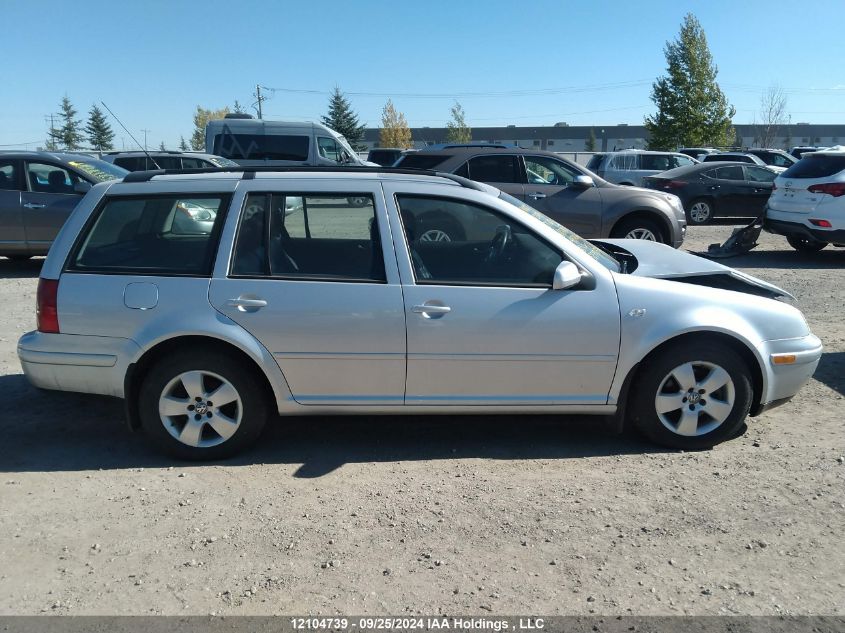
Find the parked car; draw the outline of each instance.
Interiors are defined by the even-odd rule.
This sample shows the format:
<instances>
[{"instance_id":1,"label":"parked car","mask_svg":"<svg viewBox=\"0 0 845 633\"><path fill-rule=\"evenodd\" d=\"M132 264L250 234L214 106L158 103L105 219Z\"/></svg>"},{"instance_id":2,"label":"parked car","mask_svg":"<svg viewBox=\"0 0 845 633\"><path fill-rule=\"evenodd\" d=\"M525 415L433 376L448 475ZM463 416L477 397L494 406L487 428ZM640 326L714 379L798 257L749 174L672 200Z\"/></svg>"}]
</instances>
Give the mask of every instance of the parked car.
<instances>
[{"instance_id":1,"label":"parked car","mask_svg":"<svg viewBox=\"0 0 845 633\"><path fill-rule=\"evenodd\" d=\"M776 177L775 173L760 166L740 163L725 163L715 164L706 162L695 165L670 170L661 174L645 178L645 186L652 189L669 192L679 196L686 211L688 224L705 225L717 216L759 217L763 213Z\"/></svg>"},{"instance_id":2,"label":"parked car","mask_svg":"<svg viewBox=\"0 0 845 633\"><path fill-rule=\"evenodd\" d=\"M812 252L820 250L830 243L840 246L845 245L845 146L837 146L807 154L800 161L775 178L775 190L769 198L764 227L769 232L785 236L789 244L798 251Z\"/></svg>"},{"instance_id":3,"label":"parked car","mask_svg":"<svg viewBox=\"0 0 845 633\"><path fill-rule=\"evenodd\" d=\"M26 377L37 387L124 397L131 427L141 427L159 448L182 459L220 459L255 443L269 414L408 414L579 413L624 418L655 442L684 449L706 448L735 436L745 418L789 400L812 375L823 348L796 307L771 298L788 294L762 280L664 245L638 240L586 241L537 210L492 187L458 177L336 169L329 171L233 171L189 177L138 172L94 187L61 232L42 269L38 287L37 330L21 336L17 349ZM436 205L447 218L471 217L472 236L448 242L421 241L420 218ZM183 234L172 225L180 202L188 199L216 209L214 228L204 235ZM285 214L287 196L303 198L302 213ZM350 207L349 194L369 199L366 206Z\"/></svg>"},{"instance_id":4,"label":"parked car","mask_svg":"<svg viewBox=\"0 0 845 633\"><path fill-rule=\"evenodd\" d=\"M673 168L691 165L699 161L681 153L634 150L625 150L616 152L600 153L595 154L587 164L587 168L609 182L621 185L633 185L642 186L644 177L666 171Z\"/></svg>"},{"instance_id":5,"label":"parked car","mask_svg":"<svg viewBox=\"0 0 845 633\"><path fill-rule=\"evenodd\" d=\"M684 154L693 158L699 161L703 160L703 157L709 154L718 153L720 150L712 148L679 148L678 153Z\"/></svg>"},{"instance_id":6,"label":"parked car","mask_svg":"<svg viewBox=\"0 0 845 633\"><path fill-rule=\"evenodd\" d=\"M122 178L128 171L84 154L73 153L0 151L0 256L18 260L46 254L58 232L83 195L96 183Z\"/></svg>"},{"instance_id":7,"label":"parked car","mask_svg":"<svg viewBox=\"0 0 845 633\"><path fill-rule=\"evenodd\" d=\"M175 170L226 167L237 166L237 163L222 157L199 152L155 151L146 152L140 151L116 151L103 154L102 160L112 163L129 171L136 171L162 169Z\"/></svg>"},{"instance_id":8,"label":"parked car","mask_svg":"<svg viewBox=\"0 0 845 633\"><path fill-rule=\"evenodd\" d=\"M812 153L824 148L812 146L797 146L790 149L789 154L795 158L799 159L802 158L805 153Z\"/></svg>"},{"instance_id":9,"label":"parked car","mask_svg":"<svg viewBox=\"0 0 845 633\"><path fill-rule=\"evenodd\" d=\"M722 152L715 154L709 154L702 159L702 162L710 163L715 162L736 162L756 165L767 168L776 173L782 172L785 168L766 164L764 160L752 154L744 152Z\"/></svg>"},{"instance_id":10,"label":"parked car","mask_svg":"<svg viewBox=\"0 0 845 633\"><path fill-rule=\"evenodd\" d=\"M687 222L680 201L676 196L633 187L615 185L604 180L587 169L550 152L517 148L487 148L474 146L437 150L423 150L403 156L397 163L396 167L444 171L491 184L536 208L583 237L603 237L634 238L658 241L677 247L683 242ZM463 229L444 218L431 213L424 220L421 234L426 239L462 239Z\"/></svg>"},{"instance_id":11,"label":"parked car","mask_svg":"<svg viewBox=\"0 0 845 633\"><path fill-rule=\"evenodd\" d=\"M369 150L367 157L367 161L383 166L392 166L399 158L405 150L398 148L376 148Z\"/></svg>"},{"instance_id":12,"label":"parked car","mask_svg":"<svg viewBox=\"0 0 845 633\"><path fill-rule=\"evenodd\" d=\"M795 164L798 160L783 150L773 149L749 148L743 152L759 157L767 166L786 169Z\"/></svg>"},{"instance_id":13,"label":"parked car","mask_svg":"<svg viewBox=\"0 0 845 633\"><path fill-rule=\"evenodd\" d=\"M206 152L223 157L245 166L339 166L377 166L361 159L342 135L320 123L273 121L253 118L242 113L235 116L229 114L223 119L209 121L206 125Z\"/></svg>"}]
</instances>

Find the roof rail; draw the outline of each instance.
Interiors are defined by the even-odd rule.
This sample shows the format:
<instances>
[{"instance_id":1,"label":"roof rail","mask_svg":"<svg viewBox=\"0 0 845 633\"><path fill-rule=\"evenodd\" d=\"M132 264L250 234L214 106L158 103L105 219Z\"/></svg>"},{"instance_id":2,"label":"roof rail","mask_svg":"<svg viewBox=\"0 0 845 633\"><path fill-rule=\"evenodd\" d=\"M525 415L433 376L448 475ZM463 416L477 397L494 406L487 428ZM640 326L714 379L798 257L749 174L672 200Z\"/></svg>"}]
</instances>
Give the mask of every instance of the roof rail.
<instances>
[{"instance_id":1,"label":"roof rail","mask_svg":"<svg viewBox=\"0 0 845 633\"><path fill-rule=\"evenodd\" d=\"M123 177L123 182L130 183L146 182L157 176L170 175L188 175L212 173L242 173L242 179L252 179L255 173L271 173L275 172L296 173L337 173L341 174L356 173L393 174L432 176L441 177L452 181L463 187L480 191L485 191L484 187L478 183L463 177L448 173L430 170L384 167L347 167L313 166L240 166L236 167L203 168L175 170L171 169L138 171L131 172Z\"/></svg>"}]
</instances>

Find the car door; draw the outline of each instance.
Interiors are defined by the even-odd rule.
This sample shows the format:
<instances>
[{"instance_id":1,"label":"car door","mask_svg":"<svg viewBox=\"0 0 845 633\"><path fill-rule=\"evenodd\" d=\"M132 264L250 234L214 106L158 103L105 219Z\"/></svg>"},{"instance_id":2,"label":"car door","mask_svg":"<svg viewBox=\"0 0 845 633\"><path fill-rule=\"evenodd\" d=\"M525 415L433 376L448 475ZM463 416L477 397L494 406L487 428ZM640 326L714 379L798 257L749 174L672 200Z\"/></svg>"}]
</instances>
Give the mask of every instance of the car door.
<instances>
[{"instance_id":1,"label":"car door","mask_svg":"<svg viewBox=\"0 0 845 633\"><path fill-rule=\"evenodd\" d=\"M758 216L765 210L766 204L773 190L774 181L777 175L769 169L755 166L747 165L743 167L745 172L746 180L744 185L747 192L745 206L749 215Z\"/></svg>"},{"instance_id":2,"label":"car door","mask_svg":"<svg viewBox=\"0 0 845 633\"><path fill-rule=\"evenodd\" d=\"M15 159L0 159L0 253L6 253L13 254L18 252L22 254L26 252L26 240L21 202L21 189L23 185L22 170L22 161Z\"/></svg>"},{"instance_id":3,"label":"car door","mask_svg":"<svg viewBox=\"0 0 845 633\"><path fill-rule=\"evenodd\" d=\"M745 185L745 177L742 165L725 165L704 173L708 180L706 187L706 194L714 198L720 216L729 216L743 213L745 208L745 196L747 192Z\"/></svg>"},{"instance_id":4,"label":"car door","mask_svg":"<svg viewBox=\"0 0 845 633\"><path fill-rule=\"evenodd\" d=\"M81 198L82 193L76 191L76 185L87 181L77 174L59 164L42 161L26 161L26 178L28 189L21 194L24 225L29 251L35 254L46 254L55 237Z\"/></svg>"},{"instance_id":5,"label":"car door","mask_svg":"<svg viewBox=\"0 0 845 633\"><path fill-rule=\"evenodd\" d=\"M575 184L575 179L584 174L564 162L547 156L535 155L523 155L528 181L523 199L527 203L583 237L601 237L603 202L599 187L586 187Z\"/></svg>"},{"instance_id":6,"label":"car door","mask_svg":"<svg viewBox=\"0 0 845 633\"><path fill-rule=\"evenodd\" d=\"M620 320L615 289L609 277L599 278L591 289L551 290L552 274L563 258L560 251L506 214L477 202L429 193L415 193L410 185L384 184L391 213L402 220L390 224L401 228L392 232L402 277L408 354L405 405L487 405L586 406L606 404L619 350ZM478 233L472 239L443 242L421 242L415 236L416 214L434 203L454 218L487 216L477 224L488 227L485 234Z\"/></svg>"},{"instance_id":7,"label":"car door","mask_svg":"<svg viewBox=\"0 0 845 633\"><path fill-rule=\"evenodd\" d=\"M401 288L384 211L384 196L376 184L338 192L314 192L313 181L284 181L284 187L257 181L245 197L232 259L218 264L208 297L216 309L246 329L267 348L281 367L295 401L304 405L386 405L403 403L405 383L405 321ZM236 213L228 222L239 222ZM357 207L348 201L354 196Z\"/></svg>"},{"instance_id":8,"label":"car door","mask_svg":"<svg viewBox=\"0 0 845 633\"><path fill-rule=\"evenodd\" d=\"M510 154L488 153L470 158L466 164L467 169L466 176L473 180L490 184L518 198L523 198L524 192L524 178L518 156Z\"/></svg>"}]
</instances>

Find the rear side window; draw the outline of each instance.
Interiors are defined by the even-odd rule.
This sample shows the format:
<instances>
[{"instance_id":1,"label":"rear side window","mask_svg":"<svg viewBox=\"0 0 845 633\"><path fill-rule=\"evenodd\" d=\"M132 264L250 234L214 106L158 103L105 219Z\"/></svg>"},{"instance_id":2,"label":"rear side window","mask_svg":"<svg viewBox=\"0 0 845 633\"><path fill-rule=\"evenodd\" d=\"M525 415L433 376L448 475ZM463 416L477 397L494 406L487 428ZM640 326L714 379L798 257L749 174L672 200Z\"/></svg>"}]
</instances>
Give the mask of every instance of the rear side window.
<instances>
[{"instance_id":1,"label":"rear side window","mask_svg":"<svg viewBox=\"0 0 845 633\"><path fill-rule=\"evenodd\" d=\"M603 154L594 154L591 158L587 164L587 168L592 171L597 171L602 168L602 164L607 155Z\"/></svg>"},{"instance_id":2,"label":"rear side window","mask_svg":"<svg viewBox=\"0 0 845 633\"><path fill-rule=\"evenodd\" d=\"M18 177L16 165L16 161L0 160L0 190L18 190Z\"/></svg>"},{"instance_id":3,"label":"rear side window","mask_svg":"<svg viewBox=\"0 0 845 633\"><path fill-rule=\"evenodd\" d=\"M228 195L197 194L193 195L178 195L108 198L82 236L67 268L72 271L135 274L171 274L205 276L210 275L220 228L229 199Z\"/></svg>"},{"instance_id":4,"label":"rear side window","mask_svg":"<svg viewBox=\"0 0 845 633\"><path fill-rule=\"evenodd\" d=\"M742 167L737 165L732 166L721 167L707 174L718 179L727 180L744 180L744 176Z\"/></svg>"},{"instance_id":5,"label":"rear side window","mask_svg":"<svg viewBox=\"0 0 845 633\"><path fill-rule=\"evenodd\" d=\"M217 135L214 140L213 153L220 156L236 160L274 160L307 161L308 153L310 138L304 135L272 135L230 134Z\"/></svg>"},{"instance_id":6,"label":"rear side window","mask_svg":"<svg viewBox=\"0 0 845 633\"><path fill-rule=\"evenodd\" d=\"M806 155L799 161L782 173L782 178L819 178L831 176L845 170L845 153L841 156L836 156L814 153Z\"/></svg>"},{"instance_id":7,"label":"rear side window","mask_svg":"<svg viewBox=\"0 0 845 633\"><path fill-rule=\"evenodd\" d=\"M640 157L641 165L640 169L647 170L665 171L675 166L672 155L665 155L643 154Z\"/></svg>"},{"instance_id":8,"label":"rear side window","mask_svg":"<svg viewBox=\"0 0 845 633\"><path fill-rule=\"evenodd\" d=\"M610 165L608 169L625 171L636 170L638 169L638 155L634 154L621 154L613 157Z\"/></svg>"},{"instance_id":9,"label":"rear side window","mask_svg":"<svg viewBox=\"0 0 845 633\"><path fill-rule=\"evenodd\" d=\"M397 166L398 167L410 169L421 169L425 170L432 169L452 157L448 155L430 155L414 153L405 155Z\"/></svg>"}]
</instances>

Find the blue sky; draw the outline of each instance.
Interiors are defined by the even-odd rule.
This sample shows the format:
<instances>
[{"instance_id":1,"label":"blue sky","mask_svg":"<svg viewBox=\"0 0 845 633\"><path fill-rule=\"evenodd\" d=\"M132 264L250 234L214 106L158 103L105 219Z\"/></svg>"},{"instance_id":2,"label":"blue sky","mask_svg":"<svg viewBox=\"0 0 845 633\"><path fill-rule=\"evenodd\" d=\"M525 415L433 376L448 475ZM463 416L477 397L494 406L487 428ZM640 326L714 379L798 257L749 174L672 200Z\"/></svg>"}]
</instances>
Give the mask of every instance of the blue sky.
<instances>
[{"instance_id":1,"label":"blue sky","mask_svg":"<svg viewBox=\"0 0 845 633\"><path fill-rule=\"evenodd\" d=\"M685 12L692 11L702 24L719 71L719 82L737 111L735 123L753 122L764 88L777 82L786 90L792 122L845 123L845 50L840 32L845 19L844 0L813 0L799 4L754 0L657 1L451 0L270 1L248 0L82 0L76 4L61 0L0 0L0 49L4 70L0 91L0 146L44 141L46 130L45 116L57 111L65 93L84 117L94 102L104 101L139 139L147 128L148 145L177 145L180 135L190 137L195 106L218 108L238 102L251 106L256 83L273 89L263 107L267 119L315 120L325 112L329 93L336 84L347 94L362 123L377 127L387 95L413 126L443 126L456 97L464 107L470 126L547 125L563 120L572 125L638 124L654 109L649 97L652 80L665 71L664 42L676 37ZM117 147L133 148L125 132L113 121Z\"/></svg>"}]
</instances>

